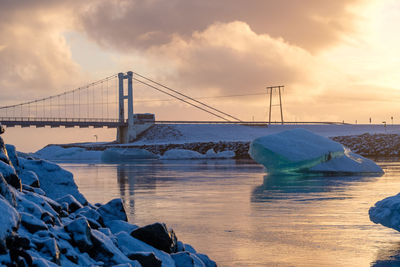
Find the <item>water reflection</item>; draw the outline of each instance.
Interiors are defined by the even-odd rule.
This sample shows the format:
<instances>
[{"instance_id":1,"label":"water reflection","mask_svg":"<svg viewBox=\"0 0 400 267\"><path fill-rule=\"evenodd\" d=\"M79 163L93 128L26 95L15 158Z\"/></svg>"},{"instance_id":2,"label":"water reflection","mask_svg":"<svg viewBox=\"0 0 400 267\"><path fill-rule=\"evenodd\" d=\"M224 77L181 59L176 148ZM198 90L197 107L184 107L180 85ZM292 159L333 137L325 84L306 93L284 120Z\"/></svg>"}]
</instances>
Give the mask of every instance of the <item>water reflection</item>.
<instances>
[{"instance_id":1,"label":"water reflection","mask_svg":"<svg viewBox=\"0 0 400 267\"><path fill-rule=\"evenodd\" d=\"M296 175L265 175L263 179L263 184L254 188L251 201L254 202L267 202L278 199L289 199L296 198L300 195L329 192L334 191L339 193L346 191L348 185L350 184L375 180L382 175L347 176L325 176L318 174L298 174ZM336 199L346 198L345 194L335 196ZM319 200L324 200L327 198L321 197ZM313 200L318 200L318 199L313 198Z\"/></svg>"},{"instance_id":2,"label":"water reflection","mask_svg":"<svg viewBox=\"0 0 400 267\"><path fill-rule=\"evenodd\" d=\"M377 254L377 258L371 265L371 266L376 267L395 267L400 266L400 243L398 243L386 249L379 250Z\"/></svg>"}]
</instances>

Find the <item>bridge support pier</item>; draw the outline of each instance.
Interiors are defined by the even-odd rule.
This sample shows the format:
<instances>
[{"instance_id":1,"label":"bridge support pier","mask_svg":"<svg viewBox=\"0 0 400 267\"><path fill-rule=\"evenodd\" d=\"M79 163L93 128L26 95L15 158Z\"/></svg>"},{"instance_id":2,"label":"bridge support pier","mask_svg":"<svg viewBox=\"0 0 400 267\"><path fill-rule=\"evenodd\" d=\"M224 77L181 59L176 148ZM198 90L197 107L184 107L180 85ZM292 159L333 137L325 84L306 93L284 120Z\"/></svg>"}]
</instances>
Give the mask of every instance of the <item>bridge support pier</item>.
<instances>
[{"instance_id":1,"label":"bridge support pier","mask_svg":"<svg viewBox=\"0 0 400 267\"><path fill-rule=\"evenodd\" d=\"M128 143L133 142L136 138L136 132L134 123L133 102L133 86L132 84L133 72L130 71L125 74L121 73L118 74L119 84L119 122L123 124L125 123L125 105L124 100L127 99L128 112L127 113L127 126L119 126L117 129L117 139L116 137L118 143ZM124 88L124 80L127 79L128 91L127 95L125 95Z\"/></svg>"}]
</instances>

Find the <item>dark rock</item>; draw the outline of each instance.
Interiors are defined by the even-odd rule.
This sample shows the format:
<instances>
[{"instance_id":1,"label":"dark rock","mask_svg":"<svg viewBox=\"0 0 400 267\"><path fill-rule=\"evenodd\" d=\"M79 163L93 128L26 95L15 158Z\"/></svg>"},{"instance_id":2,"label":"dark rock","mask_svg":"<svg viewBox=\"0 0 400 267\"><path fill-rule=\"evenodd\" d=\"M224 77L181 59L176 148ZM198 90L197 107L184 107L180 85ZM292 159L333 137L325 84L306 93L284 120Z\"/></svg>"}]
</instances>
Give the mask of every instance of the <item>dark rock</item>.
<instances>
[{"instance_id":1,"label":"dark rock","mask_svg":"<svg viewBox=\"0 0 400 267\"><path fill-rule=\"evenodd\" d=\"M22 184L29 185L29 186L39 188L40 186L39 178L38 177L35 172L28 170L23 170L19 175L19 176L21 180Z\"/></svg>"},{"instance_id":2,"label":"dark rock","mask_svg":"<svg viewBox=\"0 0 400 267\"><path fill-rule=\"evenodd\" d=\"M88 206L83 207L83 208L76 211L77 216L82 216L95 222L101 227L102 226L104 226L104 222L102 217L99 212L94 209L93 209Z\"/></svg>"},{"instance_id":3,"label":"dark rock","mask_svg":"<svg viewBox=\"0 0 400 267\"><path fill-rule=\"evenodd\" d=\"M104 223L105 223L112 220L120 220L127 221L127 217L124 206L122 200L118 198L119 199L114 199L107 203L101 206L97 209L98 213L102 216Z\"/></svg>"},{"instance_id":4,"label":"dark rock","mask_svg":"<svg viewBox=\"0 0 400 267\"><path fill-rule=\"evenodd\" d=\"M155 253L148 253L142 252L144 253L133 253L129 255L128 254L128 258L132 260L136 260L144 267L161 267L162 265L162 264L161 260L157 258L154 254Z\"/></svg>"},{"instance_id":5,"label":"dark rock","mask_svg":"<svg viewBox=\"0 0 400 267\"><path fill-rule=\"evenodd\" d=\"M180 253L172 254L171 253L171 257L174 259L176 267L200 267L205 266L203 262L195 255L188 252L178 252Z\"/></svg>"},{"instance_id":6,"label":"dark rock","mask_svg":"<svg viewBox=\"0 0 400 267\"><path fill-rule=\"evenodd\" d=\"M79 209L84 207L82 206L83 205L72 196L73 195L68 194L61 198L56 199L56 200L60 205L64 205L62 203L64 202L68 204L68 211L70 212L74 212Z\"/></svg>"},{"instance_id":7,"label":"dark rock","mask_svg":"<svg viewBox=\"0 0 400 267\"><path fill-rule=\"evenodd\" d=\"M107 266L128 263L130 262L130 259L127 257L119 250L111 239L101 232L97 230L91 230L91 239L93 243L93 248L88 252L90 256L98 261L102 261Z\"/></svg>"},{"instance_id":8,"label":"dark rock","mask_svg":"<svg viewBox=\"0 0 400 267\"><path fill-rule=\"evenodd\" d=\"M38 219L32 215L25 212L20 212L21 218L21 223L30 233L34 233L40 230L48 230L48 228L46 224L42 221Z\"/></svg>"},{"instance_id":9,"label":"dark rock","mask_svg":"<svg viewBox=\"0 0 400 267\"><path fill-rule=\"evenodd\" d=\"M45 239L40 239L42 240L34 239L33 241L40 252L40 254L52 262L59 264L60 262L60 253L56 240L53 238L47 238Z\"/></svg>"},{"instance_id":10,"label":"dark rock","mask_svg":"<svg viewBox=\"0 0 400 267\"><path fill-rule=\"evenodd\" d=\"M153 223L155 224L148 225L137 229L131 232L131 236L140 240L154 247L167 253L173 253L177 251L177 240L175 235L173 231L168 231L165 224L157 223Z\"/></svg>"},{"instance_id":11,"label":"dark rock","mask_svg":"<svg viewBox=\"0 0 400 267\"><path fill-rule=\"evenodd\" d=\"M14 207L16 207L16 198L14 193L10 187L8 185L2 174L0 172L0 195L1 195Z\"/></svg>"},{"instance_id":12,"label":"dark rock","mask_svg":"<svg viewBox=\"0 0 400 267\"><path fill-rule=\"evenodd\" d=\"M91 232L88 221L84 218L79 218L65 225L65 229L70 233L72 238L74 242L78 247L81 251L86 252L90 250L93 246L93 244L91 240Z\"/></svg>"},{"instance_id":13,"label":"dark rock","mask_svg":"<svg viewBox=\"0 0 400 267\"><path fill-rule=\"evenodd\" d=\"M6 144L5 147L9 158L13 166L18 169L20 165L19 162L17 155L16 149L14 145L12 145Z\"/></svg>"}]
</instances>

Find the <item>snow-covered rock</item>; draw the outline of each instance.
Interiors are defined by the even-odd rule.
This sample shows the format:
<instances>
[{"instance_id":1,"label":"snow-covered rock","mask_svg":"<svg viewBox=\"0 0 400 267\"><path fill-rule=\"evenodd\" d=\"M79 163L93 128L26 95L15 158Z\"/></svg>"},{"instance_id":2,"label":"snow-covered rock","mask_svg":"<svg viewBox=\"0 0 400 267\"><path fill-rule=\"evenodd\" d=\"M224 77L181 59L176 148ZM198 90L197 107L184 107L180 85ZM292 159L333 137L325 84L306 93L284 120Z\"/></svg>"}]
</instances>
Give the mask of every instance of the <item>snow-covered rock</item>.
<instances>
[{"instance_id":1,"label":"snow-covered rock","mask_svg":"<svg viewBox=\"0 0 400 267\"><path fill-rule=\"evenodd\" d=\"M382 169L373 162L353 153L349 150L344 148L341 144L303 129L296 129L266 136L255 139L250 145L249 154L255 161L265 166L269 173L309 172L307 171L322 172L351 173L383 173Z\"/></svg>"},{"instance_id":2,"label":"snow-covered rock","mask_svg":"<svg viewBox=\"0 0 400 267\"><path fill-rule=\"evenodd\" d=\"M121 162L128 162L133 160L152 159L157 159L159 155L156 155L144 149L130 148L109 148L104 151L101 155L101 160L104 162L110 163Z\"/></svg>"},{"instance_id":3,"label":"snow-covered rock","mask_svg":"<svg viewBox=\"0 0 400 267\"><path fill-rule=\"evenodd\" d=\"M86 204L87 202L86 198L80 193L77 186L74 181L72 173L62 168L58 165L54 163L44 160L33 160L29 159L19 158L21 168L29 170L35 172L39 179L41 188L45 191L47 196L53 199L56 199L65 196L66 194L70 194L82 204Z\"/></svg>"},{"instance_id":4,"label":"snow-covered rock","mask_svg":"<svg viewBox=\"0 0 400 267\"><path fill-rule=\"evenodd\" d=\"M0 254L3 254L6 248L6 238L10 236L13 232L17 230L18 226L19 226L20 216L16 210L10 204L6 199L1 196L0 197L0 209L1 213L0 220Z\"/></svg>"},{"instance_id":5,"label":"snow-covered rock","mask_svg":"<svg viewBox=\"0 0 400 267\"><path fill-rule=\"evenodd\" d=\"M102 215L103 221L106 222L114 220L118 220L127 221L127 218L125 210L123 203L121 199L114 199L101 206L97 209L97 212Z\"/></svg>"},{"instance_id":6,"label":"snow-covered rock","mask_svg":"<svg viewBox=\"0 0 400 267\"><path fill-rule=\"evenodd\" d=\"M177 239L173 231L168 230L165 224L157 223L138 228L131 232L131 236L144 242L158 249L168 253L172 253L177 251Z\"/></svg>"},{"instance_id":7,"label":"snow-covered rock","mask_svg":"<svg viewBox=\"0 0 400 267\"><path fill-rule=\"evenodd\" d=\"M374 206L370 208L369 213L370 220L378 224L378 223L390 228L400 231L400 193L396 195L389 197L377 202Z\"/></svg>"}]
</instances>

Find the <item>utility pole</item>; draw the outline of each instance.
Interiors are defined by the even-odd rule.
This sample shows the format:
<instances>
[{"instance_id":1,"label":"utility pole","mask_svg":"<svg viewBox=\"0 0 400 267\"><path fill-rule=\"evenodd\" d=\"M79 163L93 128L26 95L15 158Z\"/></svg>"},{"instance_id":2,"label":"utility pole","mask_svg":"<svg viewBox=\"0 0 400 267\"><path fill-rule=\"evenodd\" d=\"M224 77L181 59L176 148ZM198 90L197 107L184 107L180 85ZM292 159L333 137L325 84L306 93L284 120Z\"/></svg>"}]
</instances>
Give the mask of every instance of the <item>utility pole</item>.
<instances>
[{"instance_id":1,"label":"utility pole","mask_svg":"<svg viewBox=\"0 0 400 267\"><path fill-rule=\"evenodd\" d=\"M272 106L278 106L276 105L272 105L272 103L273 91L276 89L278 92L279 98L279 102L281 121L282 126L284 123L283 115L282 98L282 91L284 88L284 86L282 85L280 86L274 86L266 87L268 94L268 89L269 91L269 107L268 122L269 126L271 124L272 108Z\"/></svg>"}]
</instances>

